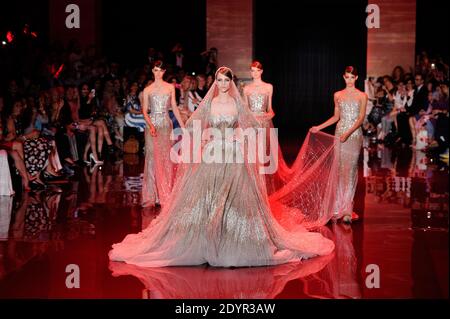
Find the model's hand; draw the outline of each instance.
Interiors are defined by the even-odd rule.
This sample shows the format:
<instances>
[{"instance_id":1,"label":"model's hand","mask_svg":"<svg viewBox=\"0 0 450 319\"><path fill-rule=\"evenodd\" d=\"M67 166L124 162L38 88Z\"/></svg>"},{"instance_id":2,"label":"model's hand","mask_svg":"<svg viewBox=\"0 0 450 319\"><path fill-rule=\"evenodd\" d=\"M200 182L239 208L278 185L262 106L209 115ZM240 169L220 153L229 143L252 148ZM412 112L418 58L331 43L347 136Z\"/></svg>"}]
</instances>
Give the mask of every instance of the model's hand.
<instances>
[{"instance_id":1,"label":"model's hand","mask_svg":"<svg viewBox=\"0 0 450 319\"><path fill-rule=\"evenodd\" d=\"M342 134L340 137L340 142L343 143L348 139L348 135L346 134Z\"/></svg>"},{"instance_id":2,"label":"model's hand","mask_svg":"<svg viewBox=\"0 0 450 319\"><path fill-rule=\"evenodd\" d=\"M318 127L316 126L314 126L310 128L310 132L313 133L318 133L316 132L320 131Z\"/></svg>"},{"instance_id":3,"label":"model's hand","mask_svg":"<svg viewBox=\"0 0 450 319\"><path fill-rule=\"evenodd\" d=\"M157 136L157 132L155 127L153 126L155 125L150 125L150 132L151 136L155 137Z\"/></svg>"}]
</instances>

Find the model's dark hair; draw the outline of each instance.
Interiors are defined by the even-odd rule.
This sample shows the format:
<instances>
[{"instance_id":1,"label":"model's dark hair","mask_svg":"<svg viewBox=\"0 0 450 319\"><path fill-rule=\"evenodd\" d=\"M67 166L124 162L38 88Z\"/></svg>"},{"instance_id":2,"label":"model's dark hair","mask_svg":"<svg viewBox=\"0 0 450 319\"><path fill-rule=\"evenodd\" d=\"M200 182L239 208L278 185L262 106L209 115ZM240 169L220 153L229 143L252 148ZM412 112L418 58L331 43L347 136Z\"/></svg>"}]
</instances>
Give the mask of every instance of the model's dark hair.
<instances>
[{"instance_id":1,"label":"model's dark hair","mask_svg":"<svg viewBox=\"0 0 450 319\"><path fill-rule=\"evenodd\" d=\"M350 73L355 76L358 76L358 73L356 68L352 66L347 66L345 69L344 74L346 73Z\"/></svg>"},{"instance_id":2,"label":"model's dark hair","mask_svg":"<svg viewBox=\"0 0 450 319\"><path fill-rule=\"evenodd\" d=\"M162 69L162 70L166 70L167 69L165 63L161 60L157 60L155 61L154 61L152 65L152 69L156 67Z\"/></svg>"},{"instance_id":3,"label":"model's dark hair","mask_svg":"<svg viewBox=\"0 0 450 319\"><path fill-rule=\"evenodd\" d=\"M263 66L262 63L256 60L254 60L251 65L251 67L255 67L261 70L263 70Z\"/></svg>"}]
</instances>

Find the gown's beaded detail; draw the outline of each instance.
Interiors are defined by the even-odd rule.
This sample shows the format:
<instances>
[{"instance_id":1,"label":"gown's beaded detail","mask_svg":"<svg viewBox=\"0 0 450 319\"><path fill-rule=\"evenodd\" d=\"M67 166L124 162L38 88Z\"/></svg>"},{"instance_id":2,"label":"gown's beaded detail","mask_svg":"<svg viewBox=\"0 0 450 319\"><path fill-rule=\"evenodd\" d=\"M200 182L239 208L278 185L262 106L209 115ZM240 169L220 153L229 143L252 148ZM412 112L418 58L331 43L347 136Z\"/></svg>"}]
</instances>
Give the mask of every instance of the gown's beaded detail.
<instances>
[{"instance_id":1,"label":"gown's beaded detail","mask_svg":"<svg viewBox=\"0 0 450 319\"><path fill-rule=\"evenodd\" d=\"M268 105L268 96L267 94L259 93L253 93L248 96L250 110L254 113L264 113L268 111L267 109Z\"/></svg>"},{"instance_id":2,"label":"gown's beaded detail","mask_svg":"<svg viewBox=\"0 0 450 319\"><path fill-rule=\"evenodd\" d=\"M335 209L335 215L339 218L345 215L350 215L353 210L353 198L356 190L358 171L358 160L363 140L362 130L361 127L352 133L352 135L343 143L338 144L339 167L338 174L339 181L338 186L338 194ZM360 110L360 102L356 100L348 100L338 99L338 103L340 111L340 119L336 127L335 136L339 137L351 128L358 119Z\"/></svg>"}]
</instances>

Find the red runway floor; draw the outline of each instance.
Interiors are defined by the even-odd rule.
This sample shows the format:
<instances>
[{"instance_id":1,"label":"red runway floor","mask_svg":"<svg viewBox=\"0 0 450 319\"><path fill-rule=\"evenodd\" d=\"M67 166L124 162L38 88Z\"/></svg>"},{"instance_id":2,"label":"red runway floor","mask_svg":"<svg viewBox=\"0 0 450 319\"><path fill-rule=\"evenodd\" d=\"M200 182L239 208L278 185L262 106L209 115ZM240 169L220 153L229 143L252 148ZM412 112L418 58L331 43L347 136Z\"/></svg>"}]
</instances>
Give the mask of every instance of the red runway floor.
<instances>
[{"instance_id":1,"label":"red runway floor","mask_svg":"<svg viewBox=\"0 0 450 319\"><path fill-rule=\"evenodd\" d=\"M0 298L448 298L448 166L437 159L408 149L392 150L374 145L361 153L359 183L354 207L362 219L350 226L331 224L321 230L327 236L335 239L336 251L332 256L311 259L300 264L288 264L279 266L232 269L221 269L209 267L172 267L156 269L145 269L118 263L110 263L107 254L112 243L121 241L126 234L138 231L147 225L159 212L153 209L141 209L139 205L141 184L139 176L143 169L143 159L138 156L125 156L121 162L107 164L100 168L78 168L76 177L67 185L60 185L49 190L11 197L0 197ZM69 288L74 274L73 269L79 270L79 288ZM296 154L295 145L286 148L287 153Z\"/></svg>"}]
</instances>

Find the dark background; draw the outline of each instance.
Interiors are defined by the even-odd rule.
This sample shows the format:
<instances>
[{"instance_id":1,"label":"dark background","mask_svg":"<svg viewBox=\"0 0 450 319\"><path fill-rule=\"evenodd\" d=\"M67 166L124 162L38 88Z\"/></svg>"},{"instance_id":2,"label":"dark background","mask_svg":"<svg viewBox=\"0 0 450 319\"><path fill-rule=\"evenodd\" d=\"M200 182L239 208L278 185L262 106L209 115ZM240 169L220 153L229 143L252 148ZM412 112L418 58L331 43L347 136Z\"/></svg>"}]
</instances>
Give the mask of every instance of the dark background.
<instances>
[{"instance_id":1,"label":"dark background","mask_svg":"<svg viewBox=\"0 0 450 319\"><path fill-rule=\"evenodd\" d=\"M311 125L317 124L331 116L333 111L332 93L345 87L341 74L346 65L354 65L359 71L358 87L362 89L366 74L367 32L365 24L367 0L308 0L295 3L290 1L268 2L254 0L254 57L264 63L264 80L274 84L273 104L277 115L274 120L276 126L280 128L280 136L302 136ZM166 59L170 59L170 49L179 41L185 48L189 70L195 70L199 63L199 55L206 47L206 0L162 1L140 1L136 0L114 1L99 0L101 10L98 18L100 37L98 45L100 52L112 60L132 68L143 65L149 46L163 51ZM445 1L417 0L417 30L416 52L426 50L432 55L440 55L449 60L449 44L447 37L449 22ZM19 31L26 22L39 34L39 45L44 48L51 44L48 36L50 28L49 21L50 14L48 0L33 1L2 1L0 13L0 40L3 40L7 30ZM14 61L5 60L0 51L0 65L13 65ZM13 73L15 69L5 68ZM13 74L3 74L2 78Z\"/></svg>"},{"instance_id":2,"label":"dark background","mask_svg":"<svg viewBox=\"0 0 450 319\"><path fill-rule=\"evenodd\" d=\"M279 128L281 134L288 132L303 135L310 126L319 124L333 114L333 92L344 88L345 84L342 76L346 65L354 65L359 71L358 89L364 90L363 82L366 76L367 30L365 24L366 14L367 1L339 1L307 0L301 2L301 6L293 2L283 6L274 6L268 2L254 1L255 9L254 57L264 64L264 80L274 84L273 106L277 115L274 119L275 126Z\"/></svg>"},{"instance_id":3,"label":"dark background","mask_svg":"<svg viewBox=\"0 0 450 319\"><path fill-rule=\"evenodd\" d=\"M165 58L170 58L170 51L178 41L182 44L186 53L187 66L190 70L197 68L200 61L199 53L206 49L206 0L184 1L154 1L128 0L126 1L115 1L111 4L107 1L103 1L102 19L103 41L103 52L116 61L134 66L139 66L143 64L149 47L153 47L158 50L163 51Z\"/></svg>"},{"instance_id":4,"label":"dark background","mask_svg":"<svg viewBox=\"0 0 450 319\"><path fill-rule=\"evenodd\" d=\"M416 5L416 54L426 50L430 55L437 56L442 56L447 63L449 62L450 52L449 47L450 41L448 40L450 27L449 10L449 1L441 0L417 0Z\"/></svg>"},{"instance_id":5,"label":"dark background","mask_svg":"<svg viewBox=\"0 0 450 319\"><path fill-rule=\"evenodd\" d=\"M48 44L49 22L49 5L47 0L25 1L21 1L2 1L0 5L0 40L3 41L5 34L8 30L16 31L21 30L26 22L32 27L32 30L38 32L40 37L42 37L45 44Z\"/></svg>"}]
</instances>

